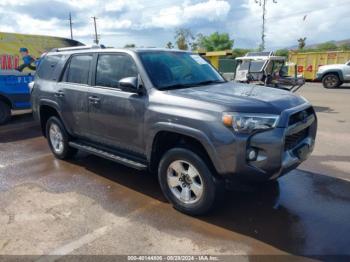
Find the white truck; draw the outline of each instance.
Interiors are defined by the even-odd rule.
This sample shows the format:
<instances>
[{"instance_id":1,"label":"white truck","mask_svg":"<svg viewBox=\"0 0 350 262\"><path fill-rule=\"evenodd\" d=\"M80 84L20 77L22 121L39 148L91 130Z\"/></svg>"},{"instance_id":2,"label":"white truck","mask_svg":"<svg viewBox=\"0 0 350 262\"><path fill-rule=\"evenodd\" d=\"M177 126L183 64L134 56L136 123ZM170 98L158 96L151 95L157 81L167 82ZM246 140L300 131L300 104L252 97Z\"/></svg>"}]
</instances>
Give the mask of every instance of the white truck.
<instances>
[{"instance_id":1,"label":"white truck","mask_svg":"<svg viewBox=\"0 0 350 262\"><path fill-rule=\"evenodd\" d=\"M343 83L350 82L350 61L349 61L344 64L335 64L320 66L317 73L317 80L322 81L324 87L327 88L336 88L342 85Z\"/></svg>"}]
</instances>

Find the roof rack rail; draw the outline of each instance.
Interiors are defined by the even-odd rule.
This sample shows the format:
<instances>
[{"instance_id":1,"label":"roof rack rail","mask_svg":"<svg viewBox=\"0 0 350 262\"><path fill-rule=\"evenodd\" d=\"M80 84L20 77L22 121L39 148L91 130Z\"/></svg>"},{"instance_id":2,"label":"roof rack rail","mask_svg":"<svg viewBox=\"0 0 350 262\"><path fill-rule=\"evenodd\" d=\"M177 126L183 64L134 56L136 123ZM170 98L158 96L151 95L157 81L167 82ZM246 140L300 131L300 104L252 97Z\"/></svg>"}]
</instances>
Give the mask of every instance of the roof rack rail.
<instances>
[{"instance_id":1,"label":"roof rack rail","mask_svg":"<svg viewBox=\"0 0 350 262\"><path fill-rule=\"evenodd\" d=\"M102 49L106 47L103 45L89 45L87 46L82 46L70 47L58 48L54 48L49 52L58 52L71 51L75 51L91 49L97 49L101 48Z\"/></svg>"}]
</instances>

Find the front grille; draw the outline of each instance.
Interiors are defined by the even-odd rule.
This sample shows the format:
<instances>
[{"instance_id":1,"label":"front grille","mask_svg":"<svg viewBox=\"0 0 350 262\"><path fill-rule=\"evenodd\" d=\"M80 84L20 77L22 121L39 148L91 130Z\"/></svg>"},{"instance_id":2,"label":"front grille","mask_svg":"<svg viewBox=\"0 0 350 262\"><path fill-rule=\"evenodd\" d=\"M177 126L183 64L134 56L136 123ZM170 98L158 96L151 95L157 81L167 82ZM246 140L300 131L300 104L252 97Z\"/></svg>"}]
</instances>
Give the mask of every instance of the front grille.
<instances>
[{"instance_id":1,"label":"front grille","mask_svg":"<svg viewBox=\"0 0 350 262\"><path fill-rule=\"evenodd\" d=\"M290 150L296 147L301 141L307 137L309 132L308 128L306 128L296 133L291 135L287 135L285 138L285 151Z\"/></svg>"},{"instance_id":2,"label":"front grille","mask_svg":"<svg viewBox=\"0 0 350 262\"><path fill-rule=\"evenodd\" d=\"M290 126L303 121L308 117L314 113L312 107L310 107L302 111L295 113L289 117L289 121L288 125Z\"/></svg>"}]
</instances>

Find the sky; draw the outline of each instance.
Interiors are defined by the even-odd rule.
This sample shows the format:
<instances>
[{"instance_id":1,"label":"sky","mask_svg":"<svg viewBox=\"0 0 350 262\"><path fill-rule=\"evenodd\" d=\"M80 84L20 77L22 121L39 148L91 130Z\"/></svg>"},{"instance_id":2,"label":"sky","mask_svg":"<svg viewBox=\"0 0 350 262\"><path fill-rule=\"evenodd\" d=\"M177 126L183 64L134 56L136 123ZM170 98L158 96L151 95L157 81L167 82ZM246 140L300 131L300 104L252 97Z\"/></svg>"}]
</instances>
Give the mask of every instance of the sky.
<instances>
[{"instance_id":1,"label":"sky","mask_svg":"<svg viewBox=\"0 0 350 262\"><path fill-rule=\"evenodd\" d=\"M75 39L87 44L93 44L94 32L92 16L96 16L100 42L108 46L122 47L126 44L134 44L145 47L165 47L166 43L170 41L174 43L174 33L177 28L188 28L195 34L201 33L207 35L217 31L229 33L234 42L234 48L257 48L261 41L262 7L254 0L124 0L22 0L18 1L10 0L0 0L0 31L20 33L70 37L68 17L70 11L73 19L73 35ZM299 37L307 37L306 43L311 44L334 40L350 39L350 0L278 0L276 4L271 0L266 0L267 5L266 22L266 48L272 50L278 48L295 46Z\"/></svg>"}]
</instances>

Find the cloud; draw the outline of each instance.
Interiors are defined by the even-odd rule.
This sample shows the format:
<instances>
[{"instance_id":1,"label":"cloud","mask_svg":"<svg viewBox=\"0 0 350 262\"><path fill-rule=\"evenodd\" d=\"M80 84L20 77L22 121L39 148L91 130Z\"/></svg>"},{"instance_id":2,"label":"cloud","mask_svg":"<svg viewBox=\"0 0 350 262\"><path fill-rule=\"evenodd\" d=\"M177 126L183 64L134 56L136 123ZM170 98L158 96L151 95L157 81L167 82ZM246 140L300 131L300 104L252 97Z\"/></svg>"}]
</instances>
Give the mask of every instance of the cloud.
<instances>
[{"instance_id":1,"label":"cloud","mask_svg":"<svg viewBox=\"0 0 350 262\"><path fill-rule=\"evenodd\" d=\"M262 9L254 0L121 0L54 0L50 1L40 0L23 0L19 1L7 0L0 0L0 31L36 34L43 34L70 37L68 18L69 11L73 17L73 33L76 38L88 44L92 43L94 31L91 16L98 17L97 23L99 36L105 45L122 46L127 43L134 43L140 46L153 46L164 47L165 43L173 40L174 30L178 27L185 27L191 29L194 34L199 33L209 34L216 31L223 32L228 32L235 41L235 47L245 47L256 48L260 43ZM350 22L350 7L349 0L336 0L330 1L306 0L278 0L278 4L273 4L271 0L267 0L266 39L266 46L270 49L297 45L297 39L301 37L307 37L307 44L333 40L339 40L349 38L348 29ZM307 14L305 21L302 19Z\"/></svg>"},{"instance_id":2,"label":"cloud","mask_svg":"<svg viewBox=\"0 0 350 262\"><path fill-rule=\"evenodd\" d=\"M217 0L209 0L209 1L197 3L198 4L190 4L186 3L182 5L172 6L162 9L157 14L152 16L151 23L147 26L152 26L165 28L170 27L180 26L188 24L196 20L204 20L209 22L219 20L224 20L229 12L231 7L227 1Z\"/></svg>"},{"instance_id":3,"label":"cloud","mask_svg":"<svg viewBox=\"0 0 350 262\"><path fill-rule=\"evenodd\" d=\"M350 18L348 14L350 10L350 5L348 1L340 0L335 0L331 2L327 1L311 0L306 1L300 0L293 1L279 0L276 5L271 1L267 1L266 28L266 44L268 48L272 49L276 47L285 47L292 46L297 44L297 39L301 37L307 37L307 43L318 43L318 42L348 38L344 24L350 24ZM252 41L256 47L260 42L262 17L262 8L254 0L250 0L242 5L246 10L246 14L241 20L229 23L233 26L236 26L236 30L235 35L240 36L245 36L245 40ZM341 17L341 24L338 22ZM303 19L306 14L306 20Z\"/></svg>"}]
</instances>

